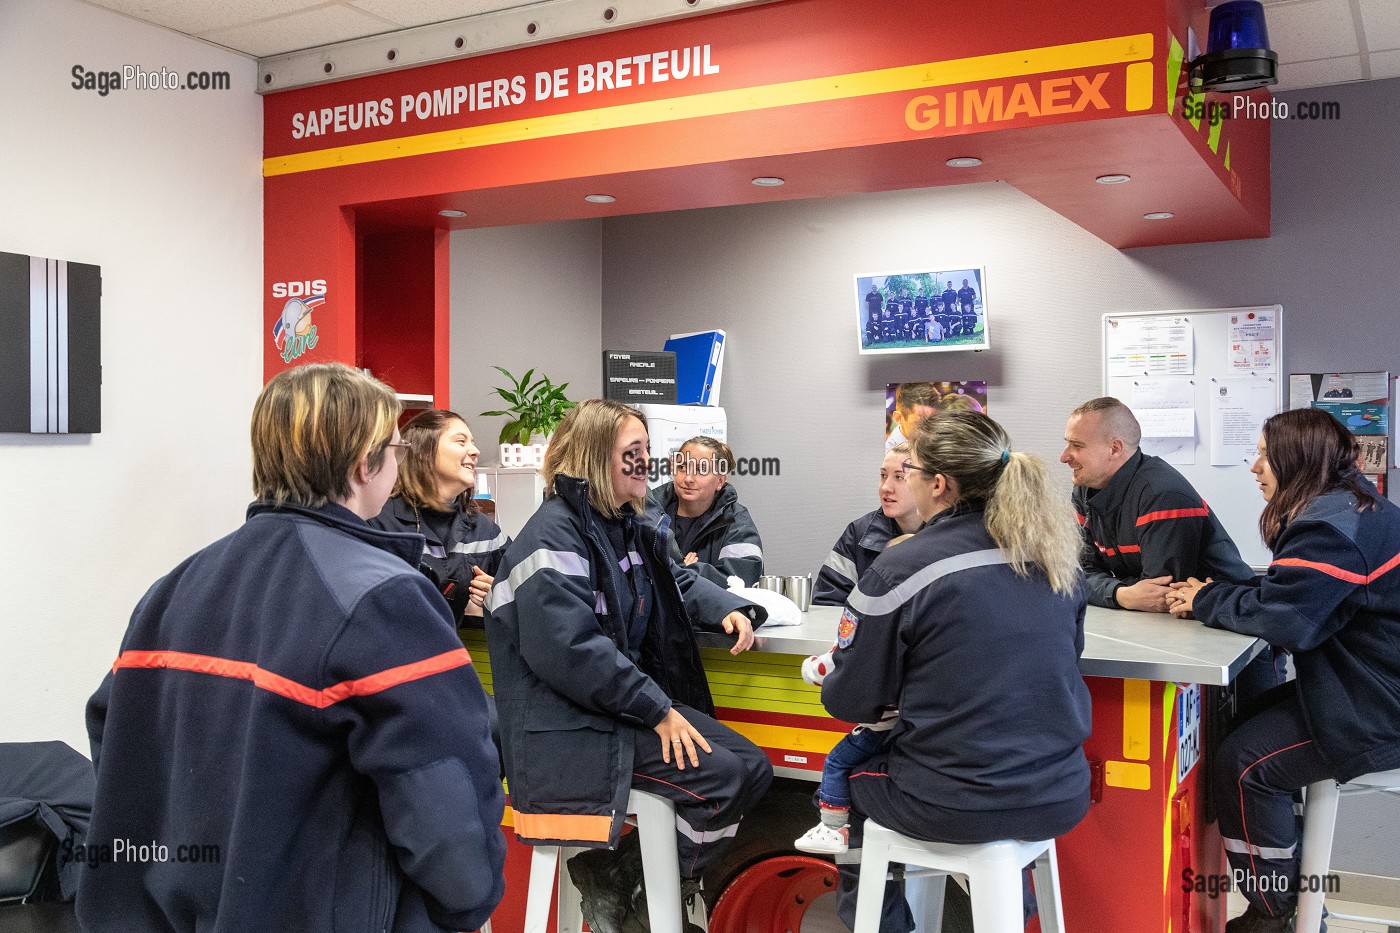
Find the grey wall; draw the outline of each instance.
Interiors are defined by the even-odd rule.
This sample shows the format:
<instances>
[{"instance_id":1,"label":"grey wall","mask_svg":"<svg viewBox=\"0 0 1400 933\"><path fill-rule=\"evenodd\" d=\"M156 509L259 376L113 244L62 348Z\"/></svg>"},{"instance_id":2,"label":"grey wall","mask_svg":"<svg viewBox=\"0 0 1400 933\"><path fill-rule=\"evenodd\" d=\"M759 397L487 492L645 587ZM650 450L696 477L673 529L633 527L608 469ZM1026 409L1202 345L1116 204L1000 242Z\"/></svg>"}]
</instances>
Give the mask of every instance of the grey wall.
<instances>
[{"instance_id":1,"label":"grey wall","mask_svg":"<svg viewBox=\"0 0 1400 933\"><path fill-rule=\"evenodd\" d=\"M452 407L469 420L482 452L482 464L498 463L496 448L499 431L507 419L479 417L479 412L498 409L504 404L491 388L507 384L505 378L490 366L499 364L518 377L533 367L556 383L569 382L568 397L581 399L601 394L601 228L597 220L454 232L451 241L451 283L450 362Z\"/></svg>"}]
</instances>

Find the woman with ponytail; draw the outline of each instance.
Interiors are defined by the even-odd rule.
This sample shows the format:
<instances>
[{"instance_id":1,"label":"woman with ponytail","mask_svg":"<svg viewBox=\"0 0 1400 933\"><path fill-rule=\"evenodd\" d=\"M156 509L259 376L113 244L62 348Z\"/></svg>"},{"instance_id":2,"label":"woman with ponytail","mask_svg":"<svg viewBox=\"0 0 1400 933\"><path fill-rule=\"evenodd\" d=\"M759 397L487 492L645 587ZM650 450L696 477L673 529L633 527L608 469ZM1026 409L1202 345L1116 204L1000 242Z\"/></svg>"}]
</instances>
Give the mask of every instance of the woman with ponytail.
<instances>
[{"instance_id":1,"label":"woman with ponytail","mask_svg":"<svg viewBox=\"0 0 1400 933\"><path fill-rule=\"evenodd\" d=\"M1296 679L1260 697L1261 710L1238 726L1224 741L1211 768L1221 831L1237 885L1250 903L1245 914L1226 925L1227 933L1265 933L1292 929L1299 880L1299 851L1292 796L1301 787L1330 777L1344 783L1363 774L1400 768L1400 508L1383 498L1358 469L1359 444L1335 418L1320 409L1283 411L1265 421L1253 471L1266 504L1260 520L1260 533L1274 555L1265 575L1243 584L1194 580L1176 584L1168 599L1173 615L1193 615L1208 626L1256 636L1293 653Z\"/></svg>"},{"instance_id":2,"label":"woman with ponytail","mask_svg":"<svg viewBox=\"0 0 1400 933\"><path fill-rule=\"evenodd\" d=\"M851 722L875 722L888 706L901 710L888 748L858 767L850 778L852 847L863 816L913 838L954 843L978 843L1004 839L1048 839L1067 833L1088 809L1090 774L1081 746L1090 733L1090 700L1078 668L1086 603L1079 564L1080 533L1067 491L1053 485L1043 460L1014 450L1002 427L981 412L949 410L922 421L904 467L924 527L908 540L876 558L851 594L838 627L838 644L822 688L823 703L833 716ZM889 885L880 933L908 933L914 922L895 885ZM839 911L849 926L854 919L856 873L843 868Z\"/></svg>"}]
</instances>

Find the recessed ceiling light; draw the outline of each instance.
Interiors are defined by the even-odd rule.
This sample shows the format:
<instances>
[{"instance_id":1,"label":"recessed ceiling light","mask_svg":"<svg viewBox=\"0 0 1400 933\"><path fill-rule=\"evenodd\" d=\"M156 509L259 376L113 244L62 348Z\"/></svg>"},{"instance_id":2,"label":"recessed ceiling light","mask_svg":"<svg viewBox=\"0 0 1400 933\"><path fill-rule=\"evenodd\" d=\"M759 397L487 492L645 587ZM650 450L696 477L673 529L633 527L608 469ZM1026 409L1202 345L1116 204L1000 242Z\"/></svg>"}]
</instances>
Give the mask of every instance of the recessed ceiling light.
<instances>
[{"instance_id":1,"label":"recessed ceiling light","mask_svg":"<svg viewBox=\"0 0 1400 933\"><path fill-rule=\"evenodd\" d=\"M1164 220L1173 218L1174 216L1173 212L1161 211L1159 212L1150 212L1143 215L1144 219L1153 220Z\"/></svg>"},{"instance_id":2,"label":"recessed ceiling light","mask_svg":"<svg viewBox=\"0 0 1400 933\"><path fill-rule=\"evenodd\" d=\"M446 218L454 219L463 218L468 215L465 211L453 209L444 209L438 211L439 216Z\"/></svg>"},{"instance_id":3,"label":"recessed ceiling light","mask_svg":"<svg viewBox=\"0 0 1400 933\"><path fill-rule=\"evenodd\" d=\"M616 201L616 197L606 194L591 194L584 196L584 200L591 203L600 204L612 203Z\"/></svg>"},{"instance_id":4,"label":"recessed ceiling light","mask_svg":"<svg viewBox=\"0 0 1400 933\"><path fill-rule=\"evenodd\" d=\"M751 183L756 186L765 187L773 187L785 185L785 181L783 178L771 176L760 176L752 179Z\"/></svg>"},{"instance_id":5,"label":"recessed ceiling light","mask_svg":"<svg viewBox=\"0 0 1400 933\"><path fill-rule=\"evenodd\" d=\"M1096 177L1095 182L1104 185L1113 185L1125 183L1131 180L1131 176L1124 174L1107 174Z\"/></svg>"},{"instance_id":6,"label":"recessed ceiling light","mask_svg":"<svg viewBox=\"0 0 1400 933\"><path fill-rule=\"evenodd\" d=\"M979 166L983 164L981 159L974 157L958 157L947 160L946 165L955 168L969 168Z\"/></svg>"}]
</instances>

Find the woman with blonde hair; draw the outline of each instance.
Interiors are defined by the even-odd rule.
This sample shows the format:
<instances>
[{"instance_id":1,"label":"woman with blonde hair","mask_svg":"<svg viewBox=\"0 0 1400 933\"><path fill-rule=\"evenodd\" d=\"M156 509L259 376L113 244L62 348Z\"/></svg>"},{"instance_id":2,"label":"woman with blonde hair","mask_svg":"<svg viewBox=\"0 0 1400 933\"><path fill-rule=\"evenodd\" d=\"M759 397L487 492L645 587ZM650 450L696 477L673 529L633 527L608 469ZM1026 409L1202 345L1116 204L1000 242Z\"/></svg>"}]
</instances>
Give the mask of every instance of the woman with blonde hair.
<instances>
[{"instance_id":1,"label":"woman with blonde hair","mask_svg":"<svg viewBox=\"0 0 1400 933\"><path fill-rule=\"evenodd\" d=\"M428 410L420 413L403 426L402 437L409 449L391 497L371 524L388 531L415 533L424 536L424 549L417 566L447 598L459 627L466 623L480 628L481 608L511 538L478 509L473 498L479 452L466 420L451 410Z\"/></svg>"},{"instance_id":2,"label":"woman with blonde hair","mask_svg":"<svg viewBox=\"0 0 1400 933\"><path fill-rule=\"evenodd\" d=\"M1067 493L1053 484L1042 459L1013 450L1004 429L983 413L965 410L942 412L919 423L904 468L924 526L911 539L882 553L859 579L838 625L837 647L822 686L823 704L834 717L852 722L877 722L889 707L901 711L888 747L858 767L849 779L852 848L863 816L913 838L954 843L979 843L1002 839L1049 839L1066 833L1082 819L1089 805L1089 768L1081 747L1090 732L1090 700L1077 665L1083 646L1084 595L1079 561L1080 533ZM914 924L896 886L888 886L881 933L906 933ZM856 872L842 869L840 912L849 925L854 919Z\"/></svg>"},{"instance_id":3,"label":"woman with blonde hair","mask_svg":"<svg viewBox=\"0 0 1400 933\"><path fill-rule=\"evenodd\" d=\"M753 586L764 572L762 543L755 524L746 507L739 503L737 493L728 478L736 469L736 459L729 445L713 437L700 435L686 441L672 460L672 481L658 486L648 494L649 507L668 516L673 558L719 586L726 586L728 577L739 577L746 586Z\"/></svg>"},{"instance_id":4,"label":"woman with blonde hair","mask_svg":"<svg viewBox=\"0 0 1400 933\"><path fill-rule=\"evenodd\" d=\"M621 835L630 788L634 786L675 802L683 895L697 895L702 870L736 833L738 820L765 794L773 774L768 759L752 742L713 719L714 708L700 660L695 627L731 634L736 654L753 644L752 625L766 617L762 609L669 560L666 539L642 519L647 486L650 441L641 412L613 400L590 399L568 412L555 434L543 466L547 497L507 551L487 603L486 626L516 835L527 843L591 847L568 863L580 892L584 916L594 933L615 933L644 902L636 834Z\"/></svg>"}]
</instances>

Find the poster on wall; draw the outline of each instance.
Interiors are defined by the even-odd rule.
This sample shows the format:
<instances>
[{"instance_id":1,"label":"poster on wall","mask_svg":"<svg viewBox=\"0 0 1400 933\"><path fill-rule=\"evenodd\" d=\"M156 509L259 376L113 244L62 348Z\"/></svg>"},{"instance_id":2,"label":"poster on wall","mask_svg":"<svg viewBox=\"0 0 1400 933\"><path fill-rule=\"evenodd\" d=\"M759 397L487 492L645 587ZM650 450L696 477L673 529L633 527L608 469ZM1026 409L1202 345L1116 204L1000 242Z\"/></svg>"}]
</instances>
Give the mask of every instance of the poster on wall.
<instances>
[{"instance_id":1,"label":"poster on wall","mask_svg":"<svg viewBox=\"0 0 1400 933\"><path fill-rule=\"evenodd\" d=\"M865 354L987 349L990 345L985 287L986 277L984 267L956 267L950 270L863 274L855 276L857 337L859 352Z\"/></svg>"},{"instance_id":2,"label":"poster on wall","mask_svg":"<svg viewBox=\"0 0 1400 933\"><path fill-rule=\"evenodd\" d=\"M987 381L970 381L907 382L887 385L885 413L886 450L909 438L920 419L941 411L969 410L987 413Z\"/></svg>"},{"instance_id":3,"label":"poster on wall","mask_svg":"<svg viewBox=\"0 0 1400 933\"><path fill-rule=\"evenodd\" d=\"M1312 407L1325 410L1339 421L1360 444L1360 468L1384 491L1385 471L1390 461L1389 444L1391 399L1390 397L1390 372L1353 372L1349 373L1314 373L1294 374L1290 376L1290 408Z\"/></svg>"}]
</instances>

